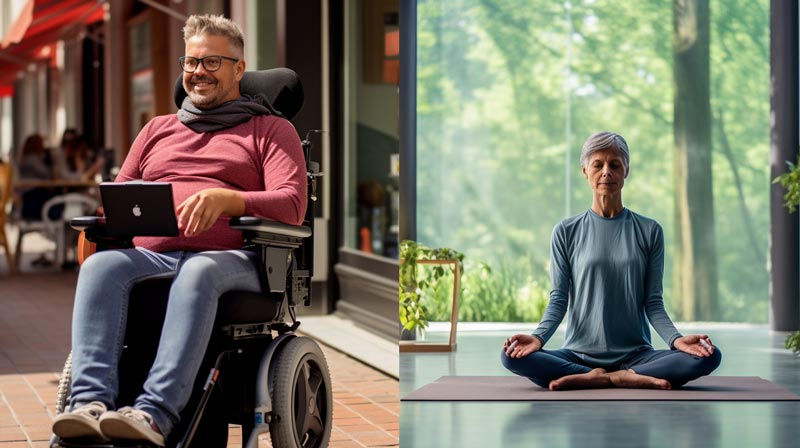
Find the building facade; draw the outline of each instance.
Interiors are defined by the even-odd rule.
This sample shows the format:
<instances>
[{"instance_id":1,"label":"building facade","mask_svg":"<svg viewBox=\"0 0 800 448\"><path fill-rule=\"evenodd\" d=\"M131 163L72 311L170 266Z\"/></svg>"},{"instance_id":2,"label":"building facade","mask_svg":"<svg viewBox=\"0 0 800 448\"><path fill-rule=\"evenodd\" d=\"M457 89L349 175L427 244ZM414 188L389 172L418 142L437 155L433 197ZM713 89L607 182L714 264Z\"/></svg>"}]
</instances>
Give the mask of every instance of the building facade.
<instances>
[{"instance_id":1,"label":"building facade","mask_svg":"<svg viewBox=\"0 0 800 448\"><path fill-rule=\"evenodd\" d=\"M180 71L178 59L183 53L182 25L190 14L222 14L235 20L244 31L247 71L287 66L299 73L306 94L303 110L292 120L301 137L308 137L315 144L311 157L321 163L324 175L316 208L314 305L304 313L340 314L389 339L397 339L397 277L399 202L399 8L397 0L263 0L29 0L4 2L0 6L3 41L0 45L0 65L4 74L0 82L0 158L11 160L27 134L41 133L52 147L57 145L65 128L74 128L84 135L95 150L110 158L109 168L120 165L137 133L153 116L176 113L172 92Z\"/></svg>"}]
</instances>

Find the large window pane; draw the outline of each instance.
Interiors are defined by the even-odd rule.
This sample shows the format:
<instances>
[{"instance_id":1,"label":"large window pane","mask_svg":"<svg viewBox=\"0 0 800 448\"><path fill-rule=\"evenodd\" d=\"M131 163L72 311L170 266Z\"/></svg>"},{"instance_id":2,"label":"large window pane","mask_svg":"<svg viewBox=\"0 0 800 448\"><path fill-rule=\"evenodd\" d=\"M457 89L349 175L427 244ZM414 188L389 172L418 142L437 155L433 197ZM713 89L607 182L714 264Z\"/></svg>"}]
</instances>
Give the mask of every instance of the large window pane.
<instances>
[{"instance_id":1,"label":"large window pane","mask_svg":"<svg viewBox=\"0 0 800 448\"><path fill-rule=\"evenodd\" d=\"M713 320L766 322L768 305L769 71L768 1L712 1L707 12L693 2L546 1L452 0L422 0L418 1L417 222L418 239L427 245L451 247L463 251L468 259L488 262L508 293L518 298L549 289L549 237L556 222L591 207L591 191L582 175L578 159L582 142L595 131L612 130L626 137L631 150L631 172L623 192L626 207L657 220L664 226L666 242L665 301L675 320Z\"/></svg>"},{"instance_id":2,"label":"large window pane","mask_svg":"<svg viewBox=\"0 0 800 448\"><path fill-rule=\"evenodd\" d=\"M398 6L396 2L374 2L358 0L344 3L346 19L345 32L346 57L345 84L344 174L345 182L345 214L343 234L344 247L394 259L398 258L399 206L398 163L399 157L398 118L399 99L398 94L397 63L399 50L397 46Z\"/></svg>"}]
</instances>

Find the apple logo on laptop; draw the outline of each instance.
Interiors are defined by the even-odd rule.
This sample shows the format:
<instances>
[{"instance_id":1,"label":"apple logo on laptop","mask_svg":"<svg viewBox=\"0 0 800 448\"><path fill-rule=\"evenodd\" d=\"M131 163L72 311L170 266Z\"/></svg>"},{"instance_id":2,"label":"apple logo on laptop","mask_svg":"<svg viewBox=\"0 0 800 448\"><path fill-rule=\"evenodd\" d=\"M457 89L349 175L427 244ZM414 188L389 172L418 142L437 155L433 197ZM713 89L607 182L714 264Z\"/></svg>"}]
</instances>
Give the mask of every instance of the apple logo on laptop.
<instances>
[{"instance_id":1,"label":"apple logo on laptop","mask_svg":"<svg viewBox=\"0 0 800 448\"><path fill-rule=\"evenodd\" d=\"M134 216L139 217L141 216L141 208L140 208L137 203L132 209L132 212Z\"/></svg>"}]
</instances>

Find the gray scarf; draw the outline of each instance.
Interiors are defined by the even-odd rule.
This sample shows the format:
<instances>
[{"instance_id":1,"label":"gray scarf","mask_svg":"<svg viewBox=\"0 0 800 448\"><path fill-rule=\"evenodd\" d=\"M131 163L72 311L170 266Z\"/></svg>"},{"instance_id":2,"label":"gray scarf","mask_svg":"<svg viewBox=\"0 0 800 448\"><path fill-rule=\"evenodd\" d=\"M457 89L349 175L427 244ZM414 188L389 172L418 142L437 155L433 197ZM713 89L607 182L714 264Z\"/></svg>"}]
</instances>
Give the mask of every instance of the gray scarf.
<instances>
[{"instance_id":1,"label":"gray scarf","mask_svg":"<svg viewBox=\"0 0 800 448\"><path fill-rule=\"evenodd\" d=\"M213 109L203 110L197 108L190 100L188 95L184 100L180 109L177 113L179 120L194 131L198 133L212 132L233 127L246 122L255 115L268 115L283 116L280 112L275 109L264 94L243 95L238 99L227 102Z\"/></svg>"}]
</instances>

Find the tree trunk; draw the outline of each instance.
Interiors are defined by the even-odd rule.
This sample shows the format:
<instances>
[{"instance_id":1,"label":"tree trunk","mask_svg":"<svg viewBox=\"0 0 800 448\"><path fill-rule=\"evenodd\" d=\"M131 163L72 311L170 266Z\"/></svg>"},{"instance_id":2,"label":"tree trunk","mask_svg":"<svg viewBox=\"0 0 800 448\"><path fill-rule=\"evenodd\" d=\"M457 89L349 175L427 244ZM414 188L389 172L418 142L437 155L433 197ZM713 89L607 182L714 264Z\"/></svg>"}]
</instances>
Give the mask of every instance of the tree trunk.
<instances>
[{"instance_id":1,"label":"tree trunk","mask_svg":"<svg viewBox=\"0 0 800 448\"><path fill-rule=\"evenodd\" d=\"M717 281L711 161L712 163L710 94L709 77L709 5L707 0L673 0L673 6L674 104L675 186L676 201L675 208L676 247L674 261L674 290L681 300L682 319L686 321L717 319Z\"/></svg>"}]
</instances>

